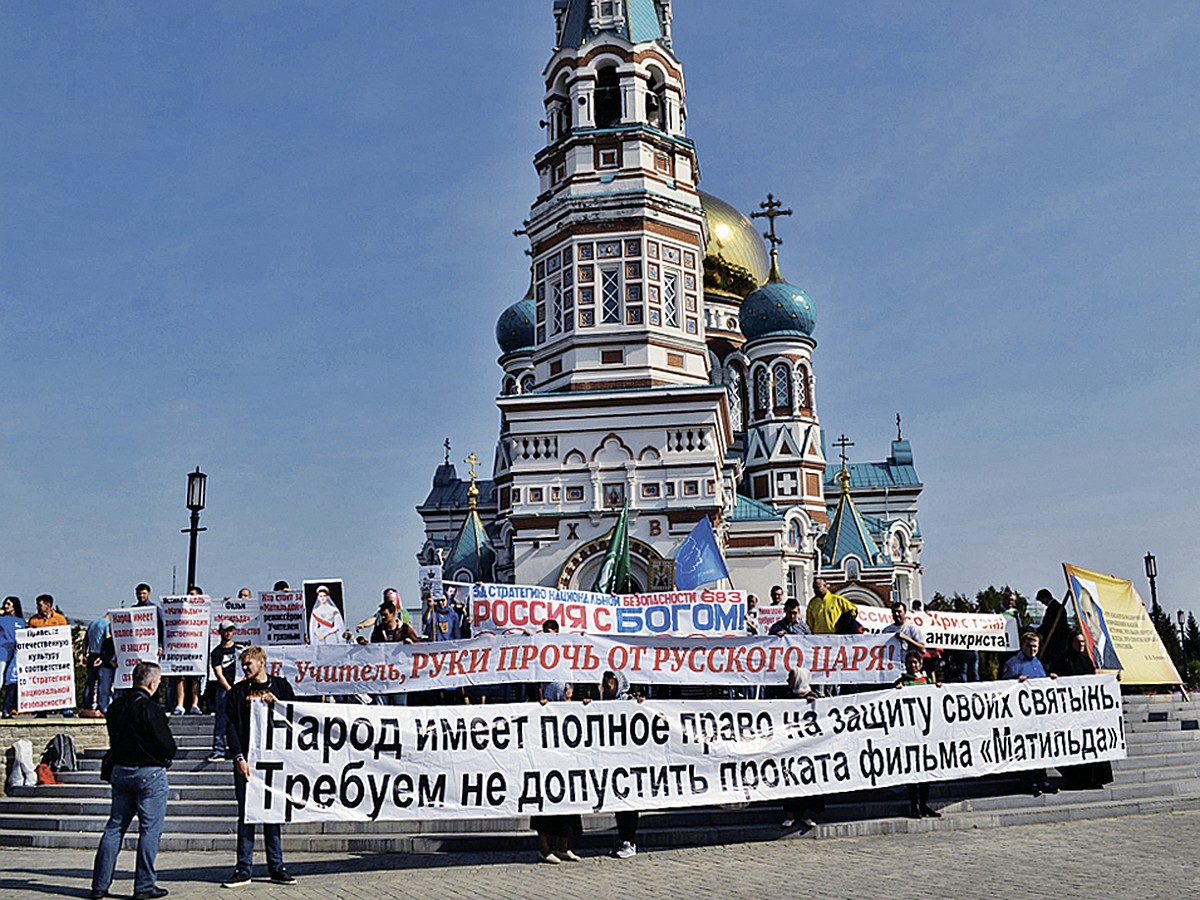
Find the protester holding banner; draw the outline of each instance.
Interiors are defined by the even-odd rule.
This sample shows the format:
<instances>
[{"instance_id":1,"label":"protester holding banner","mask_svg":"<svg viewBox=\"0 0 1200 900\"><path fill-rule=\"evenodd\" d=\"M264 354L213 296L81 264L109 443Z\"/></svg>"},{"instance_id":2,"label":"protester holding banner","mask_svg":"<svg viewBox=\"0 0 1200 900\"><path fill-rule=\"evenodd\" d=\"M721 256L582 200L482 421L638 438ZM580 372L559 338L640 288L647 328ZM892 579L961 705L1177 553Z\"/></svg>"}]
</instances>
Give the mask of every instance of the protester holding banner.
<instances>
[{"instance_id":1,"label":"protester holding banner","mask_svg":"<svg viewBox=\"0 0 1200 900\"><path fill-rule=\"evenodd\" d=\"M612 854L615 858L622 859L631 858L637 854L636 833L640 814L637 810L615 811L619 843ZM600 700L625 700L636 699L640 703L643 698L631 695L628 681L624 673L607 670L602 676ZM585 705L590 701L584 700Z\"/></svg>"},{"instance_id":2,"label":"protester holding banner","mask_svg":"<svg viewBox=\"0 0 1200 900\"><path fill-rule=\"evenodd\" d=\"M923 669L924 657L922 651L912 649L905 654L905 672L894 686L898 689L911 686L925 686L935 683ZM930 784L926 781L906 785L909 803L909 818L919 819L923 817L932 818L941 818L941 813L929 806ZM897 606L903 606L903 604L894 604L893 609Z\"/></svg>"},{"instance_id":3,"label":"protester holding banner","mask_svg":"<svg viewBox=\"0 0 1200 900\"><path fill-rule=\"evenodd\" d=\"M1113 772L1111 763L1107 761L1099 761L1070 766L1058 766L1063 779L1063 786L1069 790L1081 790L1096 789L1113 782ZM1053 673L1060 676L1073 676L1092 675L1096 673L1096 668L1088 652L1086 637L1082 632L1076 630L1071 633L1066 652L1057 659L1052 668Z\"/></svg>"},{"instance_id":4,"label":"protester holding banner","mask_svg":"<svg viewBox=\"0 0 1200 900\"><path fill-rule=\"evenodd\" d=\"M426 639L433 642L441 642L461 639L461 621L458 613L449 606L448 599L444 594L435 601L432 597L428 599L424 617L424 627Z\"/></svg>"},{"instance_id":5,"label":"protester holding banner","mask_svg":"<svg viewBox=\"0 0 1200 900\"><path fill-rule=\"evenodd\" d=\"M816 827L816 821L812 817L825 811L825 799L819 795L787 798L783 804L785 817L780 826L785 829L790 829L798 822L803 829L808 830ZM819 698L812 688L810 671L801 667L794 667L788 671L788 692L791 698L811 704Z\"/></svg>"},{"instance_id":6,"label":"protester holding banner","mask_svg":"<svg viewBox=\"0 0 1200 900\"><path fill-rule=\"evenodd\" d=\"M838 626L843 617L848 614L852 617L857 616L857 608L847 598L831 591L823 579L818 578L813 581L814 597L809 601L806 613L806 622L814 635L839 633Z\"/></svg>"},{"instance_id":7,"label":"protester holding banner","mask_svg":"<svg viewBox=\"0 0 1200 900\"><path fill-rule=\"evenodd\" d=\"M893 623L882 630L884 634L893 634L901 644L902 651L907 663L907 655L912 652L916 652L923 660L926 653L926 637L919 627L908 621L906 604L898 601L892 604L891 609Z\"/></svg>"},{"instance_id":8,"label":"protester holding banner","mask_svg":"<svg viewBox=\"0 0 1200 900\"><path fill-rule=\"evenodd\" d=\"M245 821L246 791L252 773L245 755L250 745L250 717L252 704L294 700L295 696L290 684L284 679L268 674L266 651L254 645L241 653L241 663L245 677L234 685L226 696L227 752L234 757L234 787L238 810L236 867L232 876L223 883L222 887L233 888L250 883L252 875L255 823ZM281 825L264 823L262 827L270 879L273 883L289 885L296 882L283 864Z\"/></svg>"},{"instance_id":9,"label":"protester holding banner","mask_svg":"<svg viewBox=\"0 0 1200 900\"><path fill-rule=\"evenodd\" d=\"M157 886L155 861L164 824L168 798L167 769L174 759L177 749L164 710L152 699L161 682L161 671L156 663L142 661L133 670L133 687L114 702L106 726L109 733L112 795L111 811L94 860L91 896L95 900L106 897L113 880L118 855L126 832L134 816L140 821L134 888L134 900L152 900L168 895L168 890Z\"/></svg>"},{"instance_id":10,"label":"protester holding banner","mask_svg":"<svg viewBox=\"0 0 1200 900\"><path fill-rule=\"evenodd\" d=\"M343 642L343 635L346 631L342 611L333 603L328 586L322 585L316 588L316 602L310 615L309 626L309 639L312 644L338 644Z\"/></svg>"},{"instance_id":11,"label":"protester holding banner","mask_svg":"<svg viewBox=\"0 0 1200 900\"><path fill-rule=\"evenodd\" d=\"M147 583L139 583L135 589L135 608L142 608L149 607L155 610L158 640L158 653L160 657L165 641L165 619L161 607L150 602L151 586Z\"/></svg>"},{"instance_id":12,"label":"protester holding banner","mask_svg":"<svg viewBox=\"0 0 1200 900\"><path fill-rule=\"evenodd\" d=\"M397 643L412 644L419 643L421 639L412 628L407 618L401 620L400 615L402 610L398 609L390 595L398 600L399 596L395 589L388 589L384 594L384 599L379 608L377 615L377 623L371 633L370 644L385 643ZM375 695L376 702L386 705L402 706L407 705L408 697L406 692L390 692Z\"/></svg>"},{"instance_id":13,"label":"protester holding banner","mask_svg":"<svg viewBox=\"0 0 1200 900\"><path fill-rule=\"evenodd\" d=\"M582 818L577 814L531 816L530 827L537 832L539 842L540 862L550 864L581 861L580 857L570 849L570 840L582 833ZM543 707L549 703L570 701L573 693L572 685L560 682L547 682L539 685L539 702ZM542 624L542 633L559 633L558 621L551 619ZM551 846L551 838L555 839L555 847Z\"/></svg>"},{"instance_id":14,"label":"protester holding banner","mask_svg":"<svg viewBox=\"0 0 1200 900\"><path fill-rule=\"evenodd\" d=\"M16 631L26 627L19 597L9 596L4 598L0 611L0 674L0 680L5 690L2 717L8 718L15 714L17 709L18 675L16 663Z\"/></svg>"},{"instance_id":15,"label":"protester holding banner","mask_svg":"<svg viewBox=\"0 0 1200 900\"><path fill-rule=\"evenodd\" d=\"M28 625L29 629L35 629L68 626L68 621L64 615L54 607L54 598L49 594L41 594L34 600L38 611L29 618ZM62 709L61 714L65 717L72 717L76 715L73 702L69 707ZM47 710L36 713L39 718L47 716Z\"/></svg>"},{"instance_id":16,"label":"protester holding banner","mask_svg":"<svg viewBox=\"0 0 1200 900\"><path fill-rule=\"evenodd\" d=\"M795 635L812 635L809 625L801 620L800 603L793 597L784 604L784 617L772 625L767 633L772 636Z\"/></svg>"},{"instance_id":17,"label":"protester holding banner","mask_svg":"<svg viewBox=\"0 0 1200 900\"><path fill-rule=\"evenodd\" d=\"M1040 637L1036 631L1027 631L1022 635L1020 651L1009 658L1005 665L1001 676L1002 680L1014 679L1020 682L1046 677L1057 678L1054 674L1047 675L1038 656ZM1022 784L1035 798L1043 793L1053 794L1058 792L1057 788L1050 785L1046 768L1022 771Z\"/></svg>"}]
</instances>

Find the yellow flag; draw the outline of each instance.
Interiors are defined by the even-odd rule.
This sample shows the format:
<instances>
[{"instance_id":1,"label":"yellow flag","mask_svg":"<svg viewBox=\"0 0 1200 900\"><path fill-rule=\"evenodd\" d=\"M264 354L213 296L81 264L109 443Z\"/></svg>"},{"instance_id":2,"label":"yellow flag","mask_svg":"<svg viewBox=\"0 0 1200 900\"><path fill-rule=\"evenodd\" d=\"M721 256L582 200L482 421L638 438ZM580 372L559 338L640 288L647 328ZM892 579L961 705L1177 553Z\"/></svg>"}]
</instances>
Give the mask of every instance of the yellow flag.
<instances>
[{"instance_id":1,"label":"yellow flag","mask_svg":"<svg viewBox=\"0 0 1200 900\"><path fill-rule=\"evenodd\" d=\"M1063 562L1064 571L1077 617L1097 669L1122 669L1121 682L1126 685L1145 684L1149 685L1182 684L1181 680L1156 630L1143 602L1130 581L1091 571Z\"/></svg>"}]
</instances>

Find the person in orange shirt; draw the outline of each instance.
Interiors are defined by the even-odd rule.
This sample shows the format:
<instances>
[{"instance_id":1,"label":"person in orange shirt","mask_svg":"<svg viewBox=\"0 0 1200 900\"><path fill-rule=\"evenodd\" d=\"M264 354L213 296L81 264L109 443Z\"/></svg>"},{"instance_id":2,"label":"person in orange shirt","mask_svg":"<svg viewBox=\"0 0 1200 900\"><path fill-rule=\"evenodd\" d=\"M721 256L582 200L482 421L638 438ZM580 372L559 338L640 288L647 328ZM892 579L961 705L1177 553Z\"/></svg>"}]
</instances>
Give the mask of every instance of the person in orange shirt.
<instances>
[{"instance_id":1,"label":"person in orange shirt","mask_svg":"<svg viewBox=\"0 0 1200 900\"><path fill-rule=\"evenodd\" d=\"M67 626L68 622L65 616L55 608L54 598L49 594L41 594L35 600L37 612L28 618L28 628L45 628L59 626ZM61 711L64 717L72 717L76 714L74 708L67 708ZM38 717L42 718L46 717L46 711L37 713Z\"/></svg>"},{"instance_id":2,"label":"person in orange shirt","mask_svg":"<svg viewBox=\"0 0 1200 900\"><path fill-rule=\"evenodd\" d=\"M35 600L37 612L28 619L28 628L41 628L68 625L68 621L63 614L54 608L54 598L48 594L41 594Z\"/></svg>"}]
</instances>

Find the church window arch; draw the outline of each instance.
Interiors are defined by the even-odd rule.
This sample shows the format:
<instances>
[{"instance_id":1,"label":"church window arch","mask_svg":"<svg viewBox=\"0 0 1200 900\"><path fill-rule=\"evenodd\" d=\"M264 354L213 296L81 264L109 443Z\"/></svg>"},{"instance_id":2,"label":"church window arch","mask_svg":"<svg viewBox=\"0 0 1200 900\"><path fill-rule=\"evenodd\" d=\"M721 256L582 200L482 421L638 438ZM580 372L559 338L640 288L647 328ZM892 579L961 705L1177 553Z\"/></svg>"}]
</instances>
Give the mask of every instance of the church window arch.
<instances>
[{"instance_id":1,"label":"church window arch","mask_svg":"<svg viewBox=\"0 0 1200 900\"><path fill-rule=\"evenodd\" d=\"M798 408L805 409L812 409L809 387L809 376L807 367L801 364L796 367L796 398Z\"/></svg>"},{"instance_id":2,"label":"church window arch","mask_svg":"<svg viewBox=\"0 0 1200 900\"><path fill-rule=\"evenodd\" d=\"M503 395L511 395L517 393L517 384L516 379L511 376L506 376L503 381L502 391Z\"/></svg>"},{"instance_id":3,"label":"church window arch","mask_svg":"<svg viewBox=\"0 0 1200 900\"><path fill-rule=\"evenodd\" d=\"M611 64L598 67L595 91L595 124L597 128L611 128L620 123L622 116L622 101L620 81L616 66Z\"/></svg>"},{"instance_id":4,"label":"church window arch","mask_svg":"<svg viewBox=\"0 0 1200 900\"><path fill-rule=\"evenodd\" d=\"M790 524L788 530L788 544L797 550L802 550L804 533L802 523L798 520L793 520Z\"/></svg>"},{"instance_id":5,"label":"church window arch","mask_svg":"<svg viewBox=\"0 0 1200 900\"><path fill-rule=\"evenodd\" d=\"M773 367L773 403L775 412L786 414L791 412L792 404L792 375L788 363L780 362Z\"/></svg>"},{"instance_id":6,"label":"church window arch","mask_svg":"<svg viewBox=\"0 0 1200 900\"><path fill-rule=\"evenodd\" d=\"M769 410L771 397L770 376L765 367L757 369L754 375L755 387L755 413L758 418L765 417Z\"/></svg>"},{"instance_id":7,"label":"church window arch","mask_svg":"<svg viewBox=\"0 0 1200 900\"><path fill-rule=\"evenodd\" d=\"M645 97L646 115L646 123L652 127L666 131L670 127L667 104L665 93L665 78L661 70L656 67L650 67L649 72L650 76Z\"/></svg>"}]
</instances>

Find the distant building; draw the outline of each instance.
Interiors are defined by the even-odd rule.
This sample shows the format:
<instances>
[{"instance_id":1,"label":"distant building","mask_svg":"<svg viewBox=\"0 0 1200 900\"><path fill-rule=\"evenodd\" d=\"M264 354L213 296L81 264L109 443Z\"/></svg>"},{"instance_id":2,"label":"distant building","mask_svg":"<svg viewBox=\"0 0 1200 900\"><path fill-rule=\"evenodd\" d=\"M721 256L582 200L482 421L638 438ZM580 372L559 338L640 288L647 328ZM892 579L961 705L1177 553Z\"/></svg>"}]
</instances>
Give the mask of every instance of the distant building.
<instances>
[{"instance_id":1,"label":"distant building","mask_svg":"<svg viewBox=\"0 0 1200 900\"><path fill-rule=\"evenodd\" d=\"M547 144L533 158L541 186L525 227L533 250L530 291L499 316L501 426L490 480L478 480L475 502L447 453L420 512L427 538L418 556L424 564L440 563L453 580L485 577L469 561L489 561L494 580L590 589L617 513L626 502L630 509L632 573L644 589L652 562L669 558L701 516L711 516L735 585L764 596L776 582L803 600L818 569L837 588L863 603L921 599L918 499L921 491L909 443L898 435L885 462L847 464L829 463L818 412L814 363L816 311L812 298L782 278L774 220L790 213L771 197L755 215L767 219L770 253L748 217L700 189L696 149L687 137L684 71L672 48L670 0L555 0L556 47L545 70L544 123Z\"/></svg>"}]
</instances>

